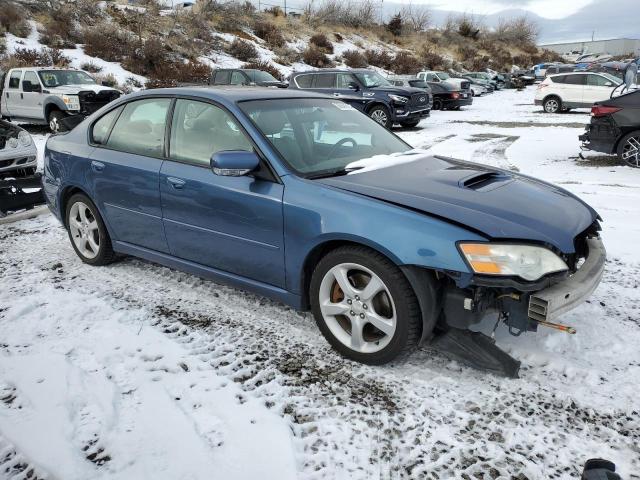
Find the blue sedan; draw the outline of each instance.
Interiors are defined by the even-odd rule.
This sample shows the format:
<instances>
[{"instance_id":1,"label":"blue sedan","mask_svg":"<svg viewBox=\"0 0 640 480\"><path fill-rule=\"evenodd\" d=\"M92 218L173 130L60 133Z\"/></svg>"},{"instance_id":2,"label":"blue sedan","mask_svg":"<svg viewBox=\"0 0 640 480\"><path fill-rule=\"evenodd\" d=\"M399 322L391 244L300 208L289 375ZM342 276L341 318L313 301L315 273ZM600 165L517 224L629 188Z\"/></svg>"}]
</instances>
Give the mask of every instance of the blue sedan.
<instances>
[{"instance_id":1,"label":"blue sedan","mask_svg":"<svg viewBox=\"0 0 640 480\"><path fill-rule=\"evenodd\" d=\"M492 311L515 334L536 329L541 324L564 328L552 321L584 300L599 284L606 256L599 235L599 217L594 210L566 190L523 175L418 151L350 105L320 94L293 90L180 88L145 91L125 96L87 118L72 131L51 137L46 144L44 184L48 205L68 231L72 247L83 262L97 266L111 263L118 254L132 255L266 295L301 310L310 309L329 344L346 357L369 364L384 364L422 342L466 331Z\"/></svg>"}]
</instances>

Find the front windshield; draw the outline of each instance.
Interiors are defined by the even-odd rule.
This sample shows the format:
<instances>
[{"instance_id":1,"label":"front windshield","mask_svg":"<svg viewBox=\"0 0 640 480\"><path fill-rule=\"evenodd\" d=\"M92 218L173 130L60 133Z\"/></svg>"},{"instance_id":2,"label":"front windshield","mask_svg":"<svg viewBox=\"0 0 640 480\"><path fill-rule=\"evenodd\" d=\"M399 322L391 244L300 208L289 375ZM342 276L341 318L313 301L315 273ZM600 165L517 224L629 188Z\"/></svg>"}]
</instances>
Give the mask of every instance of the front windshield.
<instances>
[{"instance_id":1,"label":"front windshield","mask_svg":"<svg viewBox=\"0 0 640 480\"><path fill-rule=\"evenodd\" d=\"M359 72L354 74L367 88L371 88L381 86L391 86L391 83L385 78L376 72L373 71L369 72Z\"/></svg>"},{"instance_id":2,"label":"front windshield","mask_svg":"<svg viewBox=\"0 0 640 480\"><path fill-rule=\"evenodd\" d=\"M258 70L254 70L256 71L253 71L253 81L256 82L277 82L278 80L270 74L267 72L262 71Z\"/></svg>"},{"instance_id":3,"label":"front windshield","mask_svg":"<svg viewBox=\"0 0 640 480\"><path fill-rule=\"evenodd\" d=\"M349 168L350 163L381 155L399 154L411 150L410 146L378 123L349 105L338 100L326 99L292 99L291 98L242 102L238 105L291 167L297 172L305 176L315 176L342 171Z\"/></svg>"},{"instance_id":4,"label":"front windshield","mask_svg":"<svg viewBox=\"0 0 640 480\"><path fill-rule=\"evenodd\" d=\"M38 72L44 86L51 88L66 85L91 85L96 84L96 81L90 76L84 72L73 70L44 70Z\"/></svg>"},{"instance_id":5,"label":"front windshield","mask_svg":"<svg viewBox=\"0 0 640 480\"><path fill-rule=\"evenodd\" d=\"M445 80L449 79L450 77L447 73L443 72L438 72L437 75L440 79L444 81Z\"/></svg>"}]
</instances>

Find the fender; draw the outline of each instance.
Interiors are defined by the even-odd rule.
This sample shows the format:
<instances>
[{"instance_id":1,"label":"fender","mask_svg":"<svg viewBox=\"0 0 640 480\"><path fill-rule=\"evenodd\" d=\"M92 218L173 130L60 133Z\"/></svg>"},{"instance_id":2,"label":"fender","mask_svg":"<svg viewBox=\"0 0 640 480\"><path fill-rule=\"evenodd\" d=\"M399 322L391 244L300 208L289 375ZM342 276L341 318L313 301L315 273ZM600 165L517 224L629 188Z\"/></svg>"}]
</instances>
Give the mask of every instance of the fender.
<instances>
[{"instance_id":1,"label":"fender","mask_svg":"<svg viewBox=\"0 0 640 480\"><path fill-rule=\"evenodd\" d=\"M62 99L53 95L49 95L51 96L46 97L43 103L43 111L42 109L43 114L42 118L47 121L47 115L51 108L55 107L61 111L68 112L67 106L64 103Z\"/></svg>"}]
</instances>

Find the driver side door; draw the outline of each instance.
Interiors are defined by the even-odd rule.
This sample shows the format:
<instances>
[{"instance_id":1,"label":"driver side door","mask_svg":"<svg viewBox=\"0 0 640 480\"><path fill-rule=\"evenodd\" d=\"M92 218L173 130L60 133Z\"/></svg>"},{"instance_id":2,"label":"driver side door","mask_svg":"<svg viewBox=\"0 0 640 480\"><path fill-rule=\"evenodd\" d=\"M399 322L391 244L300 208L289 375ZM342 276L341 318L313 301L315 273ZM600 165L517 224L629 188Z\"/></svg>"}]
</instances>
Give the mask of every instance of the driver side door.
<instances>
[{"instance_id":1,"label":"driver side door","mask_svg":"<svg viewBox=\"0 0 640 480\"><path fill-rule=\"evenodd\" d=\"M36 72L27 70L24 74L21 84L22 90L21 94L22 98L22 112L20 116L27 118L38 118L43 117L42 96L42 89L39 78ZM30 83L32 87L30 90L25 88L25 82Z\"/></svg>"},{"instance_id":2,"label":"driver side door","mask_svg":"<svg viewBox=\"0 0 640 480\"><path fill-rule=\"evenodd\" d=\"M169 156L160 169L160 188L163 222L170 253L178 258L279 287L285 287L282 199L284 188L270 172L264 160L259 170L248 175L236 177L215 175L209 165L213 154L222 151L238 150L255 151L255 146L238 122L229 112L214 104L188 99L178 99L175 104L171 127Z\"/></svg>"}]
</instances>

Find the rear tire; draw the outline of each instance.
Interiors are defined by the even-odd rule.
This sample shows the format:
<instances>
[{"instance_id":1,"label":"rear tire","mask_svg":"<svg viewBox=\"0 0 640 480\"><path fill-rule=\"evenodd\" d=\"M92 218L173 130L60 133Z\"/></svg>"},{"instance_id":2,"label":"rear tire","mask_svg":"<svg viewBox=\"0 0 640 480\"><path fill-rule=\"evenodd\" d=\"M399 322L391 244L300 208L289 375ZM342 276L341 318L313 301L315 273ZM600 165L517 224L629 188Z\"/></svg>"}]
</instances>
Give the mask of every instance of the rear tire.
<instances>
[{"instance_id":1,"label":"rear tire","mask_svg":"<svg viewBox=\"0 0 640 480\"><path fill-rule=\"evenodd\" d=\"M320 331L335 350L345 357L365 364L378 365L387 363L415 347L420 339L421 316L417 298L407 279L397 266L384 256L366 247L354 246L345 246L332 251L320 260L313 273L309 292L313 314Z\"/></svg>"},{"instance_id":2,"label":"rear tire","mask_svg":"<svg viewBox=\"0 0 640 480\"><path fill-rule=\"evenodd\" d=\"M640 168L640 130L625 135L618 144L617 151L618 158L623 161L628 165L634 168Z\"/></svg>"},{"instance_id":3,"label":"rear tire","mask_svg":"<svg viewBox=\"0 0 640 480\"><path fill-rule=\"evenodd\" d=\"M393 123L392 123L390 114L387 108L381 105L377 105L372 108L369 112L369 116L375 121L383 126L388 129L391 129Z\"/></svg>"},{"instance_id":4,"label":"rear tire","mask_svg":"<svg viewBox=\"0 0 640 480\"><path fill-rule=\"evenodd\" d=\"M442 110L442 102L439 100L434 100L433 102L432 109L435 110Z\"/></svg>"},{"instance_id":5,"label":"rear tire","mask_svg":"<svg viewBox=\"0 0 640 480\"><path fill-rule=\"evenodd\" d=\"M95 266L107 265L112 262L115 258L110 237L96 206L86 195L78 193L72 196L67 203L65 218L68 234L72 245L76 253L83 262Z\"/></svg>"},{"instance_id":6,"label":"rear tire","mask_svg":"<svg viewBox=\"0 0 640 480\"><path fill-rule=\"evenodd\" d=\"M545 99L543 103L543 108L546 113L559 113L562 109L562 102L560 98L556 96L552 96Z\"/></svg>"}]
</instances>

